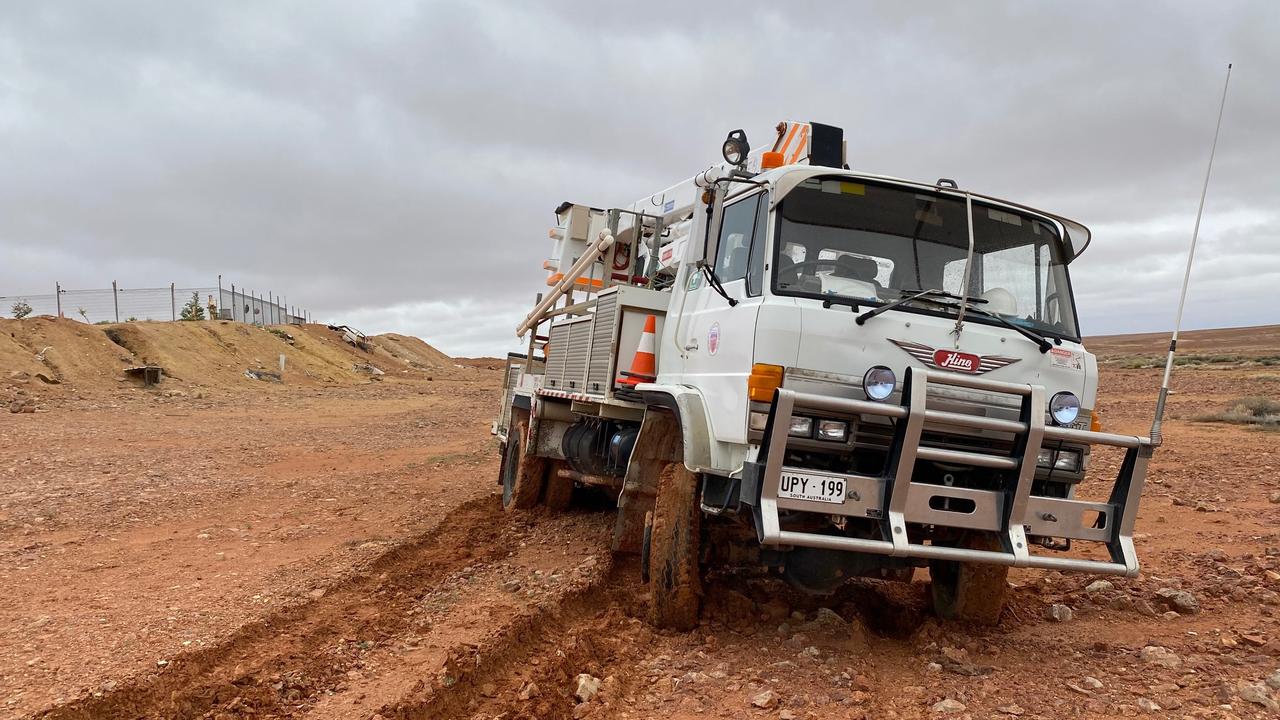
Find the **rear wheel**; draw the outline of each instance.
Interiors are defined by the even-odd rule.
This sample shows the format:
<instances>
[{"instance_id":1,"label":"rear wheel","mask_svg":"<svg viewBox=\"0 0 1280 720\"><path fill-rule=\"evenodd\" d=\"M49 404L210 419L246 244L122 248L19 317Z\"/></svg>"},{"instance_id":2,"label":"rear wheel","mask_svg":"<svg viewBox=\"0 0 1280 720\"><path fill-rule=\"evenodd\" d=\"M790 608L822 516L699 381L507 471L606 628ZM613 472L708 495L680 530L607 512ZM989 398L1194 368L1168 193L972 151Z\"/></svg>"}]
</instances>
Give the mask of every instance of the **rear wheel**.
<instances>
[{"instance_id":1,"label":"rear wheel","mask_svg":"<svg viewBox=\"0 0 1280 720\"><path fill-rule=\"evenodd\" d=\"M503 508L507 510L526 510L535 507L545 480L546 468L546 459L528 454L527 441L527 424L522 421L513 425L509 434L505 456L502 464Z\"/></svg>"},{"instance_id":2,"label":"rear wheel","mask_svg":"<svg viewBox=\"0 0 1280 720\"><path fill-rule=\"evenodd\" d=\"M682 462L672 462L664 466L659 476L652 521L648 528L647 570L651 597L651 622L657 627L685 631L697 626L701 599L701 540L700 525L701 513L698 501L698 476L685 468Z\"/></svg>"},{"instance_id":3,"label":"rear wheel","mask_svg":"<svg viewBox=\"0 0 1280 720\"><path fill-rule=\"evenodd\" d=\"M945 619L963 621L986 625L997 625L1004 608L1008 589L1008 566L965 562L935 560L930 563L931 592L934 609L937 615ZM992 537L970 536L961 543L961 547L983 550L1000 550L1000 543Z\"/></svg>"}]
</instances>

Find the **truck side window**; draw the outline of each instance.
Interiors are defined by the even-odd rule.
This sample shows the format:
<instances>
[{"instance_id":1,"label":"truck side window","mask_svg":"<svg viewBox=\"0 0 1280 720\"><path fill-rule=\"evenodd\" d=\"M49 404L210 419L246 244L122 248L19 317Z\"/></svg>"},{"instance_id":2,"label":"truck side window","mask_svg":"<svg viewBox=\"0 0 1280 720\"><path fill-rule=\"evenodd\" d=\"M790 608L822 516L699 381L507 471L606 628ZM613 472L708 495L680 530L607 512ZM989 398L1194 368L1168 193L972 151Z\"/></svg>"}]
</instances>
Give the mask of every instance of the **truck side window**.
<instances>
[{"instance_id":1,"label":"truck side window","mask_svg":"<svg viewBox=\"0 0 1280 720\"><path fill-rule=\"evenodd\" d=\"M751 253L751 243L755 227L760 195L758 194L726 206L724 210L717 249L716 273L721 283L726 284L746 277Z\"/></svg>"}]
</instances>

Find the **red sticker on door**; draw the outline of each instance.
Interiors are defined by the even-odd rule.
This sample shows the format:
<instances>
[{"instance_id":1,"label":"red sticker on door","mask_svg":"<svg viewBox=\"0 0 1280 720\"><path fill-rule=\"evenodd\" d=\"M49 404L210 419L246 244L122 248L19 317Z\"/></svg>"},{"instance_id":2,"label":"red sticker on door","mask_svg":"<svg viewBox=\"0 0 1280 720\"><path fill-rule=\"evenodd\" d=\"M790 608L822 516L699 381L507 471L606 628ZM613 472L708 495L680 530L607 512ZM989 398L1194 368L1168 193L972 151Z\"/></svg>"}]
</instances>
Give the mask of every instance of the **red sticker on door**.
<instances>
[{"instance_id":1,"label":"red sticker on door","mask_svg":"<svg viewBox=\"0 0 1280 720\"><path fill-rule=\"evenodd\" d=\"M718 323L713 323L709 330L708 337L708 350L711 355L715 355L717 353L720 342L720 327Z\"/></svg>"}]
</instances>

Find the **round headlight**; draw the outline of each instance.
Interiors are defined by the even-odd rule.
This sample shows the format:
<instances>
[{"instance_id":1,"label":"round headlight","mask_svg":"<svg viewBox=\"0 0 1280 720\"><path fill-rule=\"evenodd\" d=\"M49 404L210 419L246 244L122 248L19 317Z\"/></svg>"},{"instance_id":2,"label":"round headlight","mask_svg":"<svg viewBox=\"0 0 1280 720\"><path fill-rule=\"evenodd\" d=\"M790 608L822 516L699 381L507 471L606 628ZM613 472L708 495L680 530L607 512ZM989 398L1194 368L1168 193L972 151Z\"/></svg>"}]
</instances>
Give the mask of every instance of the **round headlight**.
<instances>
[{"instance_id":1,"label":"round headlight","mask_svg":"<svg viewBox=\"0 0 1280 720\"><path fill-rule=\"evenodd\" d=\"M874 366L865 373L863 380L863 388L868 398L877 401L885 400L891 395L896 385L896 376L892 370L883 366Z\"/></svg>"},{"instance_id":2,"label":"round headlight","mask_svg":"<svg viewBox=\"0 0 1280 720\"><path fill-rule=\"evenodd\" d=\"M741 166L746 162L750 149L745 133L741 130L736 130L729 133L725 141L722 146L722 154L727 163L737 166Z\"/></svg>"},{"instance_id":3,"label":"round headlight","mask_svg":"<svg viewBox=\"0 0 1280 720\"><path fill-rule=\"evenodd\" d=\"M1053 395L1049 403L1049 412L1054 422L1061 426L1069 425L1075 421L1079 415L1080 405L1079 399L1071 392L1060 392Z\"/></svg>"}]
</instances>

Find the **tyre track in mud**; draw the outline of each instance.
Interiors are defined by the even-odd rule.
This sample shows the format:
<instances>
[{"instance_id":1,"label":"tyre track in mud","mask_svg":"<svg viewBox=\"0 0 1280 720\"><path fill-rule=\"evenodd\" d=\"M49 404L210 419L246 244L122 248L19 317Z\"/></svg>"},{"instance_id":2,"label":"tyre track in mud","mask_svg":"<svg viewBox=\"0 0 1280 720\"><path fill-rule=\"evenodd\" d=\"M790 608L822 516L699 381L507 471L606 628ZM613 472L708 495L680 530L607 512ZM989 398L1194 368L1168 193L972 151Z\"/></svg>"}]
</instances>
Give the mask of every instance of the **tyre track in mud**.
<instances>
[{"instance_id":1,"label":"tyre track in mud","mask_svg":"<svg viewBox=\"0 0 1280 720\"><path fill-rule=\"evenodd\" d=\"M444 676L397 701L378 708L376 714L388 720L415 720L481 717L534 717L544 720L556 720L573 717L575 679L579 673L602 673L607 669L614 677L608 690L614 695L631 685L626 663L644 655L644 643L636 643L637 636L652 635L654 631L641 619L647 607L636 559L605 554L608 559L553 603L543 603L490 634L485 642L457 648L452 652ZM537 688L531 696L523 694L531 684Z\"/></svg>"},{"instance_id":2,"label":"tyre track in mud","mask_svg":"<svg viewBox=\"0 0 1280 720\"><path fill-rule=\"evenodd\" d=\"M459 504L431 530L386 552L361 572L327 591L322 597L284 609L240 628L220 644L178 657L157 673L136 679L100 695L82 698L35 714L35 719L64 720L112 717L291 717L307 710L314 697L330 691L358 661L363 648L356 643L376 643L405 632L413 621L409 609L423 593L464 568L500 560L529 532L530 522L503 513L494 495Z\"/></svg>"}]
</instances>

